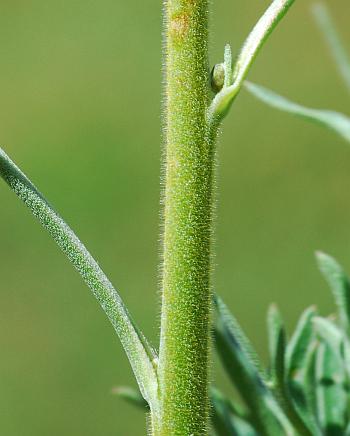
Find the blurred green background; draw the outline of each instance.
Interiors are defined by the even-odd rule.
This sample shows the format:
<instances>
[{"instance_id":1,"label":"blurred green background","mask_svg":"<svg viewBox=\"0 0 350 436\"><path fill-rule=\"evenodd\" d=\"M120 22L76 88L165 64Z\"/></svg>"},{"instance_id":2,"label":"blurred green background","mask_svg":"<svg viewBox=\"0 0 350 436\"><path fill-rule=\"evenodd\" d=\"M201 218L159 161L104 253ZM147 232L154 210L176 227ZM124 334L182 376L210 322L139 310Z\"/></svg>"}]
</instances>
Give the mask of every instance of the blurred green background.
<instances>
[{"instance_id":1,"label":"blurred green background","mask_svg":"<svg viewBox=\"0 0 350 436\"><path fill-rule=\"evenodd\" d=\"M159 189L161 153L161 2L96 0L13 0L0 3L0 143L32 179L83 240L120 291L134 317L156 346L160 312L158 283L159 235ZM316 267L312 252L318 248L335 255L350 271L350 203L347 198L350 182L350 146L332 133L266 107L242 91L224 125L218 152L216 259L215 289L224 297L264 359L266 354L265 313L270 302L278 302L290 329L303 308L315 302L324 315L334 309L330 294ZM1 182L0 293L0 433L7 436L82 435L145 435L145 416L111 394L112 386L135 384L124 353L106 318L74 269L13 193ZM311 106L332 108L349 114L350 101L310 13L311 1L298 1L256 61L250 79ZM235 52L269 1L258 0L213 1L211 20L211 64L221 61L224 44L230 41ZM331 10L350 52L349 0L332 1ZM216 365L211 378L226 388L220 367Z\"/></svg>"}]
</instances>

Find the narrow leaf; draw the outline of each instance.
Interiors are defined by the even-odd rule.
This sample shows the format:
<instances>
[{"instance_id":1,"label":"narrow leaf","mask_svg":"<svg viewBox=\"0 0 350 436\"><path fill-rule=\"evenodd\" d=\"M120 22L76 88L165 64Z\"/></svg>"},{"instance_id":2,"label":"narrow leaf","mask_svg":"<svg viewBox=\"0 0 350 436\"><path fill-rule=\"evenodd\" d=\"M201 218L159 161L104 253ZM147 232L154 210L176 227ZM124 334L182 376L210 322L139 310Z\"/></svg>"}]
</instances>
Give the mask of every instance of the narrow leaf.
<instances>
[{"instance_id":1,"label":"narrow leaf","mask_svg":"<svg viewBox=\"0 0 350 436\"><path fill-rule=\"evenodd\" d=\"M316 256L319 268L329 285L333 293L338 310L340 321L345 331L350 332L350 282L342 267L334 258L322 252L317 252Z\"/></svg>"},{"instance_id":2,"label":"narrow leaf","mask_svg":"<svg viewBox=\"0 0 350 436\"><path fill-rule=\"evenodd\" d=\"M335 132L348 142L350 142L350 118L344 114L329 110L317 109L308 108L292 101L262 86L246 81L245 83L245 87L250 93L263 102L268 105L275 108L292 114L319 124Z\"/></svg>"},{"instance_id":3,"label":"narrow leaf","mask_svg":"<svg viewBox=\"0 0 350 436\"><path fill-rule=\"evenodd\" d=\"M222 90L215 96L209 109L209 118L213 122L218 118L222 118L227 112L231 104L238 93L257 55L269 36L287 12L294 2L294 0L274 0L257 23L247 38L237 58L234 68L232 78L230 81L230 86L224 86Z\"/></svg>"},{"instance_id":4,"label":"narrow leaf","mask_svg":"<svg viewBox=\"0 0 350 436\"><path fill-rule=\"evenodd\" d=\"M327 7L324 3L318 3L313 5L313 13L317 23L324 37L341 76L349 91L350 91L350 58L343 44Z\"/></svg>"},{"instance_id":5,"label":"narrow leaf","mask_svg":"<svg viewBox=\"0 0 350 436\"><path fill-rule=\"evenodd\" d=\"M285 362L284 362L286 346L286 334L281 315L276 305L271 305L268 312L267 322L268 326L269 349L270 359L270 367L272 382L278 387L283 386L285 374Z\"/></svg>"},{"instance_id":6,"label":"narrow leaf","mask_svg":"<svg viewBox=\"0 0 350 436\"><path fill-rule=\"evenodd\" d=\"M304 419L303 415L298 413L294 405L286 383L285 365L286 345L286 334L281 315L276 305L271 305L268 312L268 334L269 340L270 362L271 380L275 393L281 400L282 406L286 414L292 423L301 435L307 435L312 436L315 432L311 433L310 428L313 427L309 419Z\"/></svg>"},{"instance_id":7,"label":"narrow leaf","mask_svg":"<svg viewBox=\"0 0 350 436\"><path fill-rule=\"evenodd\" d=\"M54 210L32 183L0 148L0 175L10 187L25 204L48 232L78 271L91 290L105 312L119 337L127 355L144 398L153 408L157 408L157 385L156 364L157 358L155 353L147 342L144 336L135 325L130 316L119 295L96 262L78 238L58 214Z\"/></svg>"},{"instance_id":8,"label":"narrow leaf","mask_svg":"<svg viewBox=\"0 0 350 436\"><path fill-rule=\"evenodd\" d=\"M323 436L323 432L319 425L317 417L316 390L317 383L316 380L316 352L319 342L315 340L312 340L309 345L308 349L306 353L307 357L305 361L305 369L302 380L302 387L303 397L305 402L302 404L298 403L299 413L308 424L309 428L312 429L312 435Z\"/></svg>"},{"instance_id":9,"label":"narrow leaf","mask_svg":"<svg viewBox=\"0 0 350 436\"><path fill-rule=\"evenodd\" d=\"M221 299L217 298L215 302L217 311L217 318L214 333L216 348L221 358L226 371L250 410L252 417L252 421L257 428L258 432L268 435L273 434L295 435L295 431L272 393L266 385L264 374L261 370L260 365L256 363L255 354L252 350L252 348L233 315L229 311Z\"/></svg>"},{"instance_id":10,"label":"narrow leaf","mask_svg":"<svg viewBox=\"0 0 350 436\"><path fill-rule=\"evenodd\" d=\"M312 321L313 317L316 315L316 311L314 307L310 307L304 311L298 323L294 333L288 345L286 355L286 368L288 375L298 379L298 373L304 369L307 356L307 351L310 343L314 336Z\"/></svg>"},{"instance_id":11,"label":"narrow leaf","mask_svg":"<svg viewBox=\"0 0 350 436\"><path fill-rule=\"evenodd\" d=\"M309 354L312 350L312 345L314 341L314 333L312 321L316 313L315 308L311 307L304 311L299 320L294 333L287 347L286 354L286 385L285 392L297 411L299 415L314 435L320 434L310 410L307 396L308 394L305 388L305 384L307 365L310 357Z\"/></svg>"},{"instance_id":12,"label":"narrow leaf","mask_svg":"<svg viewBox=\"0 0 350 436\"><path fill-rule=\"evenodd\" d=\"M246 336L241 327L236 319L225 304L221 298L216 295L214 297L214 304L217 311L218 316L216 325L224 328L225 330L232 331L236 340L238 341L240 349L249 362L249 366L250 365L255 368L262 380L267 381L266 372L260 360L258 355L247 336Z\"/></svg>"},{"instance_id":13,"label":"narrow leaf","mask_svg":"<svg viewBox=\"0 0 350 436\"><path fill-rule=\"evenodd\" d=\"M233 73L233 83L237 85L241 85L246 77L252 64L261 48L277 25L286 14L294 2L294 0L274 0L254 27L246 40L236 61Z\"/></svg>"},{"instance_id":14,"label":"narrow leaf","mask_svg":"<svg viewBox=\"0 0 350 436\"><path fill-rule=\"evenodd\" d=\"M340 329L330 320L319 316L315 316L312 320L316 334L330 347L337 356L341 359L342 351L343 335Z\"/></svg>"},{"instance_id":15,"label":"narrow leaf","mask_svg":"<svg viewBox=\"0 0 350 436\"><path fill-rule=\"evenodd\" d=\"M314 317L313 322L314 328L316 333L323 342L325 342L332 351L337 358L341 362L342 372L342 383L349 385L350 383L350 346L349 341L347 337L341 329L330 320L325 318L319 317Z\"/></svg>"}]
</instances>

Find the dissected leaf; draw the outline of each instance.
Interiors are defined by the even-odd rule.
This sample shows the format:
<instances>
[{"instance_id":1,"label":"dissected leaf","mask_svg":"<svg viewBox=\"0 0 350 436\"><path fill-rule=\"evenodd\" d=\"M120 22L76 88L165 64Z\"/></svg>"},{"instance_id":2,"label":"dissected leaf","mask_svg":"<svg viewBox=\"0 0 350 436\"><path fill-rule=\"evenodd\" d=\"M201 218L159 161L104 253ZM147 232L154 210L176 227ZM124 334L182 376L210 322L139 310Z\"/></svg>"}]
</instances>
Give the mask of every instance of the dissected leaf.
<instances>
[{"instance_id":1,"label":"dissected leaf","mask_svg":"<svg viewBox=\"0 0 350 436\"><path fill-rule=\"evenodd\" d=\"M343 44L331 17L327 7L324 3L318 3L313 5L313 10L314 16L324 36L339 72L345 83L350 92L350 58Z\"/></svg>"},{"instance_id":2,"label":"dissected leaf","mask_svg":"<svg viewBox=\"0 0 350 436\"><path fill-rule=\"evenodd\" d=\"M333 293L338 310L340 320L345 331L350 332L350 282L342 267L340 265L334 258L324 253L319 251L316 255L319 267L330 287Z\"/></svg>"},{"instance_id":3,"label":"dissected leaf","mask_svg":"<svg viewBox=\"0 0 350 436\"><path fill-rule=\"evenodd\" d=\"M220 298L216 298L217 317L214 332L216 348L222 360L222 362L230 378L237 388L243 399L249 408L252 417L252 421L258 431L265 435L272 435L276 434L293 435L297 434L272 393L266 385L264 376L256 362L252 348L237 322Z\"/></svg>"},{"instance_id":4,"label":"dissected leaf","mask_svg":"<svg viewBox=\"0 0 350 436\"><path fill-rule=\"evenodd\" d=\"M158 384L156 370L157 356L140 330L136 327L119 295L100 267L74 233L58 214L54 210L32 183L11 160L1 148L0 151L0 175L10 187L25 204L48 232L78 271L97 299L113 326L126 352L143 396L154 410L158 407Z\"/></svg>"},{"instance_id":5,"label":"dissected leaf","mask_svg":"<svg viewBox=\"0 0 350 436\"><path fill-rule=\"evenodd\" d=\"M317 109L310 108L303 106L288 99L262 86L246 81L245 83L245 87L250 93L263 102L268 105L275 108L314 122L324 126L339 134L342 138L349 142L350 142L350 118L344 114L329 110Z\"/></svg>"}]
</instances>

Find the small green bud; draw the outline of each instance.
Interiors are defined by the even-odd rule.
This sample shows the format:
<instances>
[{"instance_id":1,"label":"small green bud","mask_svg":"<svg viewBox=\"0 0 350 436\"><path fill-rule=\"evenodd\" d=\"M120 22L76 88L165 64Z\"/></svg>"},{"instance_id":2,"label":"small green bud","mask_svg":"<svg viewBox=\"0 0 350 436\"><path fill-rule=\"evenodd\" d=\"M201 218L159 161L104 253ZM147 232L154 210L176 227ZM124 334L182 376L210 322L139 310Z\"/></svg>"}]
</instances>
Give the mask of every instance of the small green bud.
<instances>
[{"instance_id":1,"label":"small green bud","mask_svg":"<svg viewBox=\"0 0 350 436\"><path fill-rule=\"evenodd\" d=\"M223 63L215 64L211 72L211 87L214 93L218 93L223 87L225 82L225 67Z\"/></svg>"}]
</instances>

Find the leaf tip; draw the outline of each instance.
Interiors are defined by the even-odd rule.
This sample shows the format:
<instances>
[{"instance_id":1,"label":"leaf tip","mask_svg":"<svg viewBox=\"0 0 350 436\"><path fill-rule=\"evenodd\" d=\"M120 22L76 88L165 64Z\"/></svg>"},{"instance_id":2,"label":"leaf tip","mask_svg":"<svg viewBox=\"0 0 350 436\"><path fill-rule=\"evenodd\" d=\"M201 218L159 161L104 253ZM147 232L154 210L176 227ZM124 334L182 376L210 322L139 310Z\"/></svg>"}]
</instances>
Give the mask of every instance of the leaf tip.
<instances>
[{"instance_id":1,"label":"leaf tip","mask_svg":"<svg viewBox=\"0 0 350 436\"><path fill-rule=\"evenodd\" d=\"M316 251L315 254L318 266L321 272L326 275L333 273L341 274L343 272L342 268L338 262L337 263L336 259L324 252L320 251Z\"/></svg>"}]
</instances>

